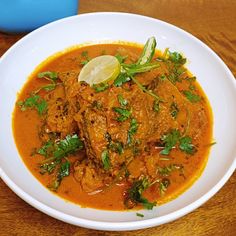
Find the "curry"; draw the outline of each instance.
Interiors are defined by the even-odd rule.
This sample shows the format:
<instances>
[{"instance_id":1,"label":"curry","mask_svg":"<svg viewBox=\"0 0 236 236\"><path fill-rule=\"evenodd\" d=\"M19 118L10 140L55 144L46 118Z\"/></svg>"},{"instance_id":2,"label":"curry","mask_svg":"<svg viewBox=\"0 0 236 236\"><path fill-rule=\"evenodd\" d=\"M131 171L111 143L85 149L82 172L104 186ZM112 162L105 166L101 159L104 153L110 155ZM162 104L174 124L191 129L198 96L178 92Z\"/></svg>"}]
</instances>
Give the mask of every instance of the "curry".
<instances>
[{"instance_id":1,"label":"curry","mask_svg":"<svg viewBox=\"0 0 236 236\"><path fill-rule=\"evenodd\" d=\"M151 209L155 206L169 201L175 198L189 187L199 177L205 166L212 141L212 120L211 109L206 96L194 76L185 68L186 58L181 54L167 49L163 52L156 50L156 42L154 38L150 38L144 47L133 43L115 43L91 45L75 47L52 56L36 68L22 89L19 93L13 116L13 126L15 141L20 154L25 164L32 173L42 184L61 197L85 207L112 210L119 210L143 208ZM93 75L96 81L97 70L107 71L98 62L98 68L93 68L91 73L85 81L80 78L84 70L88 70L95 58L110 60L108 56L118 65L111 78L96 83L88 82Z\"/></svg>"}]
</instances>

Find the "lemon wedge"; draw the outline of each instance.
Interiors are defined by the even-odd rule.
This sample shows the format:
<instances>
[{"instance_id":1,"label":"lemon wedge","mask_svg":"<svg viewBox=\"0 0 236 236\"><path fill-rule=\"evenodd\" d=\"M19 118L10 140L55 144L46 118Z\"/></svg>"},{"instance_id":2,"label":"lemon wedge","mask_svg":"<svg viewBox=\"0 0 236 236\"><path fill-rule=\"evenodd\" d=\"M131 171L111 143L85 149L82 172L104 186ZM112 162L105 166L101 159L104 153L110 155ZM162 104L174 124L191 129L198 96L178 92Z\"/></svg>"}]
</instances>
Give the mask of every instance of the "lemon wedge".
<instances>
[{"instance_id":1,"label":"lemon wedge","mask_svg":"<svg viewBox=\"0 0 236 236\"><path fill-rule=\"evenodd\" d=\"M119 62L117 58L115 56L107 55L103 55L94 58L87 63L82 69L78 77L78 81L84 81L87 83L91 86L95 84L99 84L102 83L110 81L108 80L113 80L119 75L121 67Z\"/></svg>"}]
</instances>

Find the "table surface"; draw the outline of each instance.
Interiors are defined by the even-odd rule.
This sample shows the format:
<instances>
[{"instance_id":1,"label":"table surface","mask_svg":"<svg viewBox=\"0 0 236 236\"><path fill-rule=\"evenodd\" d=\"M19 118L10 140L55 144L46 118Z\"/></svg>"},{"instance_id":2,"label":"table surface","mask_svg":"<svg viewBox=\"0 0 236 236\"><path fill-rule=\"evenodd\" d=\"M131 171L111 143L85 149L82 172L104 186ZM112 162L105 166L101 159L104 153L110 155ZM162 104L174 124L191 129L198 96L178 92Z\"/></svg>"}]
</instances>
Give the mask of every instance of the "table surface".
<instances>
[{"instance_id":1,"label":"table surface","mask_svg":"<svg viewBox=\"0 0 236 236\"><path fill-rule=\"evenodd\" d=\"M222 189L213 197L202 206L191 213L173 222L160 226L142 230L125 232L113 232L97 231L73 226L50 217L33 208L18 197L4 183L0 178L0 235L66 235L104 235L109 236L126 235L130 236L135 235L159 235L166 236L179 235L183 236L190 235L200 235L198 236L217 235L231 236L236 235L236 173L234 173ZM128 12L145 15L165 21L175 25L189 32L200 39L210 47L220 56L236 77L236 29L235 25L236 19L236 0L230 0L144 0L80 0L80 6L79 13L106 11ZM0 56L11 46L24 35L8 35L0 32Z\"/></svg>"}]
</instances>

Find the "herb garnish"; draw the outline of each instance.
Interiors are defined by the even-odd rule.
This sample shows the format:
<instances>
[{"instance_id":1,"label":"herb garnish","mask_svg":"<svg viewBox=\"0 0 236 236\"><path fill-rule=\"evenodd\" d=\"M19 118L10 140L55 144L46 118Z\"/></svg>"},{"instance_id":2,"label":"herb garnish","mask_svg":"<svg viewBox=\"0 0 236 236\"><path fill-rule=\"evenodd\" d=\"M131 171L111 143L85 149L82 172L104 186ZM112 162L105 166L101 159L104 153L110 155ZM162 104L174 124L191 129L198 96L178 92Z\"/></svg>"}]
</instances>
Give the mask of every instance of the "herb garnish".
<instances>
[{"instance_id":1,"label":"herb garnish","mask_svg":"<svg viewBox=\"0 0 236 236\"><path fill-rule=\"evenodd\" d=\"M174 171L177 170L182 170L183 168L183 166L182 165L170 164L170 165L162 167L158 167L157 170L160 175L163 176L167 177L168 176Z\"/></svg>"},{"instance_id":2,"label":"herb garnish","mask_svg":"<svg viewBox=\"0 0 236 236\"><path fill-rule=\"evenodd\" d=\"M130 111L132 110L128 110L124 108L117 107L113 107L113 111L114 111L120 115L116 118L117 121L122 122L126 120L130 117L132 112Z\"/></svg>"},{"instance_id":3,"label":"herb garnish","mask_svg":"<svg viewBox=\"0 0 236 236\"><path fill-rule=\"evenodd\" d=\"M166 178L162 179L162 180L159 185L160 194L163 195L164 195L166 191L170 184L170 180Z\"/></svg>"},{"instance_id":4,"label":"herb garnish","mask_svg":"<svg viewBox=\"0 0 236 236\"><path fill-rule=\"evenodd\" d=\"M108 143L107 148L112 151L118 153L120 156L124 151L123 146L124 146L122 142L114 140L112 140L111 135L107 132L105 135L105 139L106 139Z\"/></svg>"},{"instance_id":5,"label":"herb garnish","mask_svg":"<svg viewBox=\"0 0 236 236\"><path fill-rule=\"evenodd\" d=\"M125 99L124 98L122 95L123 94L118 94L118 96L117 97L119 102L122 107L126 107L124 106L128 105L128 101Z\"/></svg>"},{"instance_id":6,"label":"herb garnish","mask_svg":"<svg viewBox=\"0 0 236 236\"><path fill-rule=\"evenodd\" d=\"M51 91L55 89L57 85L61 84L60 83L56 83L56 82L58 79L58 74L56 72L46 71L44 72L38 73L38 78L43 78L51 82L52 83L43 86L38 89L39 90L34 91L34 94L36 94L43 89L44 90L47 92Z\"/></svg>"},{"instance_id":7,"label":"herb garnish","mask_svg":"<svg viewBox=\"0 0 236 236\"><path fill-rule=\"evenodd\" d=\"M38 73L38 78L43 78L47 80L53 81L55 82L58 78L58 74L56 72L46 71L44 72Z\"/></svg>"},{"instance_id":8,"label":"herb garnish","mask_svg":"<svg viewBox=\"0 0 236 236\"><path fill-rule=\"evenodd\" d=\"M132 64L127 64L121 63L121 72L119 76L115 79L114 84L117 87L121 86L125 83L131 80L138 85L138 86L142 91L147 93L155 98L155 99L160 100L158 96L151 91L146 89L139 81L134 78L135 74L140 73L146 72L159 67L160 66L158 63L154 62L155 63L150 63L155 53L156 41L154 37L150 37L152 38L149 38L145 45L140 57L136 63Z\"/></svg>"},{"instance_id":9,"label":"herb garnish","mask_svg":"<svg viewBox=\"0 0 236 236\"><path fill-rule=\"evenodd\" d=\"M165 56L162 60L166 63L167 67L168 67L169 73L167 76L168 79L174 84L177 82L181 82L180 76L186 71L186 68L183 66L186 62L186 58L183 58L183 57L180 53L176 52L172 52L168 50L170 49L166 49L165 52Z\"/></svg>"},{"instance_id":10,"label":"herb garnish","mask_svg":"<svg viewBox=\"0 0 236 236\"><path fill-rule=\"evenodd\" d=\"M124 61L128 56L127 55L123 56L118 53L115 55L115 56L119 62L120 64L124 62Z\"/></svg>"},{"instance_id":11,"label":"herb garnish","mask_svg":"<svg viewBox=\"0 0 236 236\"><path fill-rule=\"evenodd\" d=\"M33 96L29 97L23 101L19 101L18 100L17 105L20 106L21 111L24 111L28 109L28 108L35 109L36 109L38 113L40 116L46 113L47 109L47 102L38 95L31 95Z\"/></svg>"},{"instance_id":12,"label":"herb garnish","mask_svg":"<svg viewBox=\"0 0 236 236\"><path fill-rule=\"evenodd\" d=\"M60 185L63 178L70 175L70 162L68 161L66 161L61 164L55 180L54 180L52 184L48 185L48 188L54 191L56 191Z\"/></svg>"},{"instance_id":13,"label":"herb garnish","mask_svg":"<svg viewBox=\"0 0 236 236\"><path fill-rule=\"evenodd\" d=\"M169 55L168 59L176 64L183 65L186 63L186 58L183 58L183 57L180 53L176 52L172 52L168 50L168 57Z\"/></svg>"},{"instance_id":14,"label":"herb garnish","mask_svg":"<svg viewBox=\"0 0 236 236\"><path fill-rule=\"evenodd\" d=\"M99 84L93 84L92 86L96 93L105 91L105 90L109 88L109 84L107 83L101 83Z\"/></svg>"},{"instance_id":15,"label":"herb garnish","mask_svg":"<svg viewBox=\"0 0 236 236\"><path fill-rule=\"evenodd\" d=\"M191 91L186 90L184 91L183 92L183 93L190 102L195 103L200 101L201 99L202 98L198 95L191 92Z\"/></svg>"},{"instance_id":16,"label":"herb garnish","mask_svg":"<svg viewBox=\"0 0 236 236\"><path fill-rule=\"evenodd\" d=\"M132 143L133 141L133 135L137 132L138 128L138 124L136 119L134 118L132 118L130 122L130 127L128 131L127 139L127 143L128 145Z\"/></svg>"},{"instance_id":17,"label":"herb garnish","mask_svg":"<svg viewBox=\"0 0 236 236\"><path fill-rule=\"evenodd\" d=\"M56 142L54 142L51 140L47 141L42 147L38 149L37 153L46 157L46 158L51 157L51 159L60 159L74 153L79 150L83 148L83 144L81 140L79 138L77 134L72 135L74 136L68 135L65 138Z\"/></svg>"},{"instance_id":18,"label":"herb garnish","mask_svg":"<svg viewBox=\"0 0 236 236\"><path fill-rule=\"evenodd\" d=\"M90 60L90 58L88 56L88 51L83 51L81 54L81 56L83 59L80 64L82 65L86 65Z\"/></svg>"},{"instance_id":19,"label":"herb garnish","mask_svg":"<svg viewBox=\"0 0 236 236\"><path fill-rule=\"evenodd\" d=\"M169 155L170 151L175 147L178 142L179 144L179 148L180 150L192 155L193 154L197 151L196 147L192 144L192 140L191 137L187 136L180 137L180 133L179 130L175 129L173 129L168 133L162 136L161 139L162 140L164 144L164 148L160 153L163 155Z\"/></svg>"},{"instance_id":20,"label":"herb garnish","mask_svg":"<svg viewBox=\"0 0 236 236\"><path fill-rule=\"evenodd\" d=\"M145 209L152 210L155 205L156 207L156 202L150 202L145 198L142 196L144 191L151 186L150 185L148 178L144 178L141 180L135 181L127 191L127 195L124 201L124 203L127 208L132 208L133 206L131 205L136 205L139 203L141 203Z\"/></svg>"},{"instance_id":21,"label":"herb garnish","mask_svg":"<svg viewBox=\"0 0 236 236\"><path fill-rule=\"evenodd\" d=\"M140 213L136 213L136 216L140 217L144 217L144 215Z\"/></svg>"},{"instance_id":22,"label":"herb garnish","mask_svg":"<svg viewBox=\"0 0 236 236\"><path fill-rule=\"evenodd\" d=\"M102 151L101 157L104 169L107 170L110 168L110 164L109 153L107 149L106 149Z\"/></svg>"},{"instance_id":23,"label":"herb garnish","mask_svg":"<svg viewBox=\"0 0 236 236\"><path fill-rule=\"evenodd\" d=\"M116 87L120 87L121 86L125 83L131 80L131 78L125 73L120 73L118 77L114 80L114 84Z\"/></svg>"},{"instance_id":24,"label":"herb garnish","mask_svg":"<svg viewBox=\"0 0 236 236\"><path fill-rule=\"evenodd\" d=\"M40 173L43 174L47 173L50 174L57 168L58 174L57 172L56 179L51 185L47 186L52 190L56 191L60 184L63 177L68 176L70 172L70 163L66 158L68 155L73 154L77 151L83 148L83 144L82 142L77 135L77 134L72 135L74 136L68 135L65 138L65 139L54 142L52 140L48 140L42 147L38 149L37 153L46 157L46 158L42 163L40 166Z\"/></svg>"},{"instance_id":25,"label":"herb garnish","mask_svg":"<svg viewBox=\"0 0 236 236\"><path fill-rule=\"evenodd\" d=\"M162 136L161 139L164 143L165 144L164 148L160 153L163 155L168 155L173 147L175 146L179 139L180 135L179 131L175 129L172 130L172 131Z\"/></svg>"},{"instance_id":26,"label":"herb garnish","mask_svg":"<svg viewBox=\"0 0 236 236\"><path fill-rule=\"evenodd\" d=\"M191 143L192 141L192 139L188 136L180 138L179 143L180 143L179 146L180 149L188 154L194 154L197 150L195 146Z\"/></svg>"},{"instance_id":27,"label":"herb garnish","mask_svg":"<svg viewBox=\"0 0 236 236\"><path fill-rule=\"evenodd\" d=\"M160 108L160 104L159 100L155 99L153 105L153 109L155 112L159 112Z\"/></svg>"}]
</instances>

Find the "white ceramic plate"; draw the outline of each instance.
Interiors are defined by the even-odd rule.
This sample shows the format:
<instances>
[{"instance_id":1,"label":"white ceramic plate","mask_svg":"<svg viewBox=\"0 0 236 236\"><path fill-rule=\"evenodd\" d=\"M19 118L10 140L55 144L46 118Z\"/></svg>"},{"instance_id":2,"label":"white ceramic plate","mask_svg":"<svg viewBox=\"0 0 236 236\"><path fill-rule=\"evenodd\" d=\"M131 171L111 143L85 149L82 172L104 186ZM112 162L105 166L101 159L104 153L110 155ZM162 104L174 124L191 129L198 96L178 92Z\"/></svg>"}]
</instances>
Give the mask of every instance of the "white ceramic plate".
<instances>
[{"instance_id":1,"label":"white ceramic plate","mask_svg":"<svg viewBox=\"0 0 236 236\"><path fill-rule=\"evenodd\" d=\"M216 193L228 179L235 169L236 165L236 108L235 104L236 98L236 85L233 75L217 55L203 43L188 33L176 27L158 20L142 16L122 13L91 13L68 18L51 23L29 34L18 42L2 56L0 63L0 152L0 174L5 183L20 197L39 210L53 217L72 224L89 228L104 230L131 230L155 226L174 220L188 213L201 205ZM157 40L157 47L163 50L166 47L183 53L189 59L188 68L197 78L208 97L213 108L214 120L214 137L217 143L212 149L207 166L199 180L187 191L176 199L151 211L145 210L140 211L146 216L143 218L137 217L135 212L113 212L84 208L64 200L51 193L34 178L23 163L17 151L12 134L12 113L16 99L16 95L26 81L27 77L37 65L51 55L70 46L90 41L94 42L106 40L122 40L143 43L151 36L155 36Z\"/></svg>"}]
</instances>

